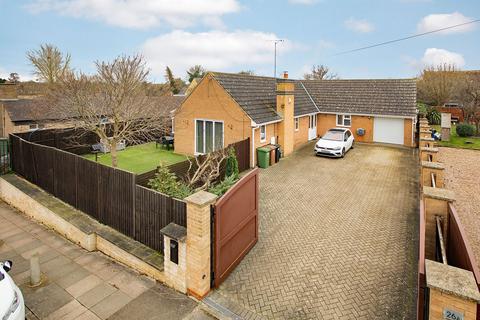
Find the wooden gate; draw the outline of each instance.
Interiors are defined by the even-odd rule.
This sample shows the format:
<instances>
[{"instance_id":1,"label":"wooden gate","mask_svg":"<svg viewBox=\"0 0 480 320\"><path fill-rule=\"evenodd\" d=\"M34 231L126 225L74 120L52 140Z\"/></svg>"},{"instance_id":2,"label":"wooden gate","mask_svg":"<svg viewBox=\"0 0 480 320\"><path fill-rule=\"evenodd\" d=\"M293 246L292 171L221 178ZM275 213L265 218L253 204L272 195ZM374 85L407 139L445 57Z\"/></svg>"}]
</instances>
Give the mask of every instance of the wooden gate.
<instances>
[{"instance_id":1,"label":"wooden gate","mask_svg":"<svg viewBox=\"0 0 480 320\"><path fill-rule=\"evenodd\" d=\"M212 246L212 267L213 271L212 278L212 285L218 287L226 278L231 271L240 263L243 258L256 243L258 239L258 169L255 169L245 176L231 189L219 199L213 208L212 227L212 233L213 237Z\"/></svg>"}]
</instances>

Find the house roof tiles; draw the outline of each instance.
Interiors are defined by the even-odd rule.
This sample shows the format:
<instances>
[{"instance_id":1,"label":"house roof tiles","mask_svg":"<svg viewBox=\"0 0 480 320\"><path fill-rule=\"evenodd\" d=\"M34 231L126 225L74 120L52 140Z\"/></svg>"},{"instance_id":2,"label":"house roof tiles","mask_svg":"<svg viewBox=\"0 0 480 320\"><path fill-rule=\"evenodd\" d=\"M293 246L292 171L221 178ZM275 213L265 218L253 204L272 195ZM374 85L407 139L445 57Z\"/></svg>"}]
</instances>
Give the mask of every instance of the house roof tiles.
<instances>
[{"instance_id":1,"label":"house roof tiles","mask_svg":"<svg viewBox=\"0 0 480 320\"><path fill-rule=\"evenodd\" d=\"M344 113L391 116L412 117L416 115L416 83L414 79L384 79L380 80L294 80L295 84L294 117L316 113ZM259 124L282 120L280 116L276 111L276 83L275 78L215 72L213 76L241 107L255 123Z\"/></svg>"}]
</instances>

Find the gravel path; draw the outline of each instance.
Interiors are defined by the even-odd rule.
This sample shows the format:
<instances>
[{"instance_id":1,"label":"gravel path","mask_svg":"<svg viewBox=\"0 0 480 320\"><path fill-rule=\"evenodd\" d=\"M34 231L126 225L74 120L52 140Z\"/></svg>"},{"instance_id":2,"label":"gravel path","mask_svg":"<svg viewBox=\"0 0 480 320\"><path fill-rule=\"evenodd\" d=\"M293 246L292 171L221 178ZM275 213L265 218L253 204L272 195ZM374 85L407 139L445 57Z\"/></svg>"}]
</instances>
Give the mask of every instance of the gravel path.
<instances>
[{"instance_id":1,"label":"gravel path","mask_svg":"<svg viewBox=\"0 0 480 320\"><path fill-rule=\"evenodd\" d=\"M452 190L456 193L456 201L455 206L460 217L476 259L478 267L480 268L480 151L463 149L447 148L440 148L439 155L439 161L445 164L446 168L445 177L445 187Z\"/></svg>"}]
</instances>

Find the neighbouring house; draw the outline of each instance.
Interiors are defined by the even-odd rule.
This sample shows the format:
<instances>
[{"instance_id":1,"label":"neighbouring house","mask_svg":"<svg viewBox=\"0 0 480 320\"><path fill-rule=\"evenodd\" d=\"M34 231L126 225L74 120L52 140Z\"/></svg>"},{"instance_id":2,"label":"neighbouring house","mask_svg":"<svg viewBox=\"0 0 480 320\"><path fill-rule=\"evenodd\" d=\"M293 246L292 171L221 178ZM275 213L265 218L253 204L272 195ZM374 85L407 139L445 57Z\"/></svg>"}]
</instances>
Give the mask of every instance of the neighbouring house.
<instances>
[{"instance_id":1,"label":"neighbouring house","mask_svg":"<svg viewBox=\"0 0 480 320\"><path fill-rule=\"evenodd\" d=\"M185 100L175 114L175 152L193 155L206 153L250 137L252 154L251 165L255 164L255 149L266 144L279 143L284 155L288 155L299 147L323 134L332 127L349 127L357 141L389 143L411 147L415 146L414 135L416 116L416 83L414 79L350 80L291 80L286 73L283 79L246 75L210 72L200 82Z\"/></svg>"},{"instance_id":2,"label":"neighbouring house","mask_svg":"<svg viewBox=\"0 0 480 320\"><path fill-rule=\"evenodd\" d=\"M50 107L41 97L21 98L17 96L16 88L14 84L0 84L0 133L1 137L7 137L11 133L15 133L26 132L41 129L61 129L74 127L76 120L74 114L70 120L61 119L52 112ZM166 95L164 96L152 96L151 99L162 109L165 114L165 121L169 127L172 122L172 116L177 108L185 101L185 96L176 96Z\"/></svg>"},{"instance_id":3,"label":"neighbouring house","mask_svg":"<svg viewBox=\"0 0 480 320\"><path fill-rule=\"evenodd\" d=\"M464 122L465 117L464 112L464 110L462 104L453 102L448 102L450 103L445 103L443 107L435 107L436 110L441 113L450 113L451 115L451 121L454 122L459 123Z\"/></svg>"}]
</instances>

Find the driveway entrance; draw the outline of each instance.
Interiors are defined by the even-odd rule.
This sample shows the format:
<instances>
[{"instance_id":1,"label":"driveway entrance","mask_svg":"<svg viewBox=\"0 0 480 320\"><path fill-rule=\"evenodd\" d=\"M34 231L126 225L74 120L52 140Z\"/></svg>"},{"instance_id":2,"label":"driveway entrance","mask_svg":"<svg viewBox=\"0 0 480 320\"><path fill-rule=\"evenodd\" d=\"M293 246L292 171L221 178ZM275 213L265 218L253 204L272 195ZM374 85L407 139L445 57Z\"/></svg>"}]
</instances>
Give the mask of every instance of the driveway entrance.
<instances>
[{"instance_id":1,"label":"driveway entrance","mask_svg":"<svg viewBox=\"0 0 480 320\"><path fill-rule=\"evenodd\" d=\"M313 154L312 143L276 165L260 172L259 239L256 245L219 288L205 302L220 305L243 318L251 317L285 319L413 319L415 315L417 265L418 193L418 170L415 150L371 145L358 145L342 159L317 158Z\"/></svg>"}]
</instances>

